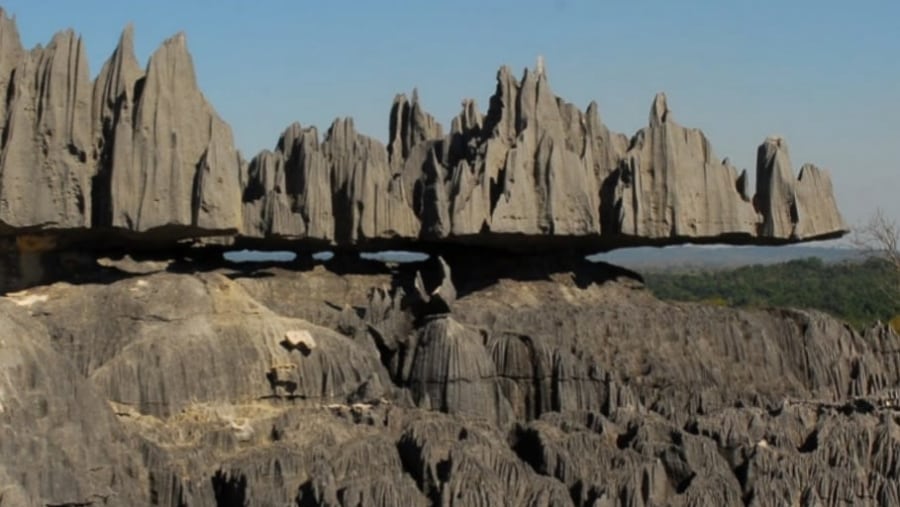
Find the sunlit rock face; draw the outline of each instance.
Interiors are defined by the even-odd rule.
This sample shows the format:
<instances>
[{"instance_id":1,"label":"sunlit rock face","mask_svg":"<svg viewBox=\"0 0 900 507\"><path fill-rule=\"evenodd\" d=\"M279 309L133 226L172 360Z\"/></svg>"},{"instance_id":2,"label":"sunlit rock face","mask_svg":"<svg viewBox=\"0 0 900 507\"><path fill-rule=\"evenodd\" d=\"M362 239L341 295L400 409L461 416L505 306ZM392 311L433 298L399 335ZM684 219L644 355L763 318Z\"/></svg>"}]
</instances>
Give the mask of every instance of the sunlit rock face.
<instances>
[{"instance_id":1,"label":"sunlit rock face","mask_svg":"<svg viewBox=\"0 0 900 507\"><path fill-rule=\"evenodd\" d=\"M704 133L677 124L663 94L653 100L648 125L631 138L611 131L602 122L595 102L583 110L554 95L544 67L516 78L508 67L501 67L486 113L467 99L448 132L425 110L418 93L397 96L390 108L388 146L357 132L351 118L338 119L324 132L295 123L286 129L274 147L244 161L236 150L231 130L201 93L183 33L164 41L142 70L134 55L131 26L91 83L83 41L70 30L57 34L45 48L23 49L13 20L0 15L0 83L8 92L0 104L0 235L43 233L57 235L61 248L102 249L113 244L127 248L168 248L180 242L251 245L260 249L330 247L343 249L408 248L414 245L460 245L530 252L578 248L595 251L627 246L688 243L775 244L838 237L847 229L837 209L828 173L808 164L795 177L783 139L768 138L759 149L755 195L750 195L748 175L717 157Z\"/></svg>"}]
</instances>

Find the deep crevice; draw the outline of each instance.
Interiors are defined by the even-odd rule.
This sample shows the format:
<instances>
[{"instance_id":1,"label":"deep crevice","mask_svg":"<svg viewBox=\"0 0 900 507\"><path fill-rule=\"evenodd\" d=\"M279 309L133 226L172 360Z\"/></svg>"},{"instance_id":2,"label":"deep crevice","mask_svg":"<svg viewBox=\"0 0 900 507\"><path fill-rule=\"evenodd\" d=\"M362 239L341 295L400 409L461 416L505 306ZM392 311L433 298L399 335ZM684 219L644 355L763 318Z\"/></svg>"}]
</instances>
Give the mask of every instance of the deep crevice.
<instances>
[{"instance_id":1,"label":"deep crevice","mask_svg":"<svg viewBox=\"0 0 900 507\"><path fill-rule=\"evenodd\" d=\"M621 450L628 448L638 435L639 427L637 424L632 423L627 426L626 432L621 434L617 437L616 442L617 447Z\"/></svg>"},{"instance_id":2,"label":"deep crevice","mask_svg":"<svg viewBox=\"0 0 900 507\"><path fill-rule=\"evenodd\" d=\"M819 442L818 441L818 430L813 430L807 437L802 444L798 449L798 452L803 453L809 453L813 452L818 449Z\"/></svg>"},{"instance_id":3,"label":"deep crevice","mask_svg":"<svg viewBox=\"0 0 900 507\"><path fill-rule=\"evenodd\" d=\"M211 479L217 507L244 507L248 504L247 491L247 478L243 475L233 476L219 469Z\"/></svg>"},{"instance_id":4,"label":"deep crevice","mask_svg":"<svg viewBox=\"0 0 900 507\"><path fill-rule=\"evenodd\" d=\"M530 466L537 473L543 475L547 475L543 454L543 446L539 434L533 429L521 426L517 426L512 433L510 446L517 456Z\"/></svg>"}]
</instances>

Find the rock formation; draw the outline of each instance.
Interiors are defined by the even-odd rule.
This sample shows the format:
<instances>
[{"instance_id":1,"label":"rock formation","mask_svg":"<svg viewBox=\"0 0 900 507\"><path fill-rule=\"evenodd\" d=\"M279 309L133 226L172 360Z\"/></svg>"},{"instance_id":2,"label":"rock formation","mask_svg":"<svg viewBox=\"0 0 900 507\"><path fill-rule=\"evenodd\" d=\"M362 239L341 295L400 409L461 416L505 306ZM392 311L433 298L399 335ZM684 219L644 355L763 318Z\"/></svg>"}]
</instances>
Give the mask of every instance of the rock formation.
<instances>
[{"instance_id":1,"label":"rock formation","mask_svg":"<svg viewBox=\"0 0 900 507\"><path fill-rule=\"evenodd\" d=\"M747 173L739 174L728 162L717 159L707 138L698 130L685 128L675 122L667 104L665 95L659 94L655 100L650 112L649 125L638 133L627 152L614 189L619 230L624 234L639 237L701 238L732 235L745 237L780 238L791 237L781 232L759 231L759 216L767 217L783 211L775 206L764 212L757 212L746 193Z\"/></svg>"},{"instance_id":2,"label":"rock formation","mask_svg":"<svg viewBox=\"0 0 900 507\"><path fill-rule=\"evenodd\" d=\"M104 270L78 285L57 282L0 298L0 505L418 505L586 506L591 505L889 505L900 501L896 465L900 456L897 416L900 337L883 327L861 335L823 313L795 310L747 310L657 301L633 279L614 267L550 261L546 257L476 263L456 257L452 288L440 261L339 274L322 265L301 271L222 268L194 275L174 272L128 275ZM427 293L459 293L438 312L415 291L420 282ZM304 351L282 344L289 332L311 337L317 345Z\"/></svg>"},{"instance_id":3,"label":"rock formation","mask_svg":"<svg viewBox=\"0 0 900 507\"><path fill-rule=\"evenodd\" d=\"M800 238L817 234L817 231L843 226L839 215L823 213L823 209L836 208L830 178L813 164L806 164L802 167L798 179L794 179L787 147L783 139L778 137L770 137L759 147L757 162L757 180L756 205L761 211L764 218L760 234L769 237L779 237Z\"/></svg>"},{"instance_id":4,"label":"rock formation","mask_svg":"<svg viewBox=\"0 0 900 507\"><path fill-rule=\"evenodd\" d=\"M545 71L527 72L518 80L506 66L498 71L496 90L485 115L468 99L447 134L424 109L417 93L396 96L389 115L390 136L387 146L356 131L351 119L337 119L321 139L317 129L293 124L285 130L274 149L263 151L245 163L235 149L231 131L198 89L193 64L182 33L164 42L142 71L134 55L131 26L124 31L117 47L91 84L83 43L70 31L57 34L46 48L22 49L14 22L0 13L0 82L8 91L0 107L0 236L51 235L57 249L83 250L128 249L171 249L185 243L261 248L365 250L414 247L425 250L456 244L520 251L578 249L589 252L625 246L709 242L768 244L831 238L846 233L827 174L807 164L795 178L783 140L768 139L759 149L755 196L749 196L749 176L717 158L704 134L676 124L663 94L653 101L649 125L630 139L603 126L594 102L583 111L553 95Z\"/></svg>"},{"instance_id":5,"label":"rock formation","mask_svg":"<svg viewBox=\"0 0 900 507\"><path fill-rule=\"evenodd\" d=\"M131 28L127 28L118 46L96 80L94 97L101 103L95 105L95 123L99 123L100 149L107 147L107 157L100 157L96 172L105 175L95 193L106 196L107 209L98 210L99 223L91 223L94 228L107 227L148 234L160 229L170 238L193 237L217 233L236 233L242 226L240 201L241 187L239 179L240 163L229 128L212 109L198 89L192 63L183 33L170 38L151 56L145 73L138 72L133 53Z\"/></svg>"},{"instance_id":6,"label":"rock formation","mask_svg":"<svg viewBox=\"0 0 900 507\"><path fill-rule=\"evenodd\" d=\"M90 226L90 202L93 165L89 157L91 149L91 87L84 47L80 38L71 31L58 33L46 48L39 47L29 52L22 51L15 26L5 15L0 15L3 48L0 69L4 74L1 80L7 83L4 111L3 146L0 156L0 223L3 229L82 229Z\"/></svg>"},{"instance_id":7,"label":"rock formation","mask_svg":"<svg viewBox=\"0 0 900 507\"><path fill-rule=\"evenodd\" d=\"M115 417L106 401L84 376L78 372L69 359L55 351L45 328L32 319L24 309L5 298L0 298L0 457L0 506L120 504L140 505L146 500L140 452L132 436Z\"/></svg>"},{"instance_id":8,"label":"rock formation","mask_svg":"<svg viewBox=\"0 0 900 507\"><path fill-rule=\"evenodd\" d=\"M142 70L135 57L130 26L92 84L81 39L63 31L46 48L22 49L13 21L0 13L0 171L0 506L118 505L197 506L247 505L413 506L898 505L900 338L882 326L862 334L822 313L797 310L749 310L657 301L628 270L585 261L582 253L625 246L705 242L780 244L839 236L845 232L826 172L806 164L795 179L784 140L771 137L759 148L755 196L746 173L717 158L703 133L677 125L663 94L655 97L647 126L630 139L603 126L595 103L583 111L553 95L543 66L517 80L505 66L497 74L497 90L484 114L468 99L446 134L414 93L393 100L388 146L357 132L351 119L337 119L321 138L316 128L292 124L274 147L244 162L234 148L232 134L199 90L183 35L167 40ZM304 256L285 267L217 265L206 256L239 247L337 251L324 266ZM399 265L359 259L357 251L412 247L431 253L426 261ZM99 252L128 253L130 257L96 259ZM141 261L148 251L166 260Z\"/></svg>"}]
</instances>

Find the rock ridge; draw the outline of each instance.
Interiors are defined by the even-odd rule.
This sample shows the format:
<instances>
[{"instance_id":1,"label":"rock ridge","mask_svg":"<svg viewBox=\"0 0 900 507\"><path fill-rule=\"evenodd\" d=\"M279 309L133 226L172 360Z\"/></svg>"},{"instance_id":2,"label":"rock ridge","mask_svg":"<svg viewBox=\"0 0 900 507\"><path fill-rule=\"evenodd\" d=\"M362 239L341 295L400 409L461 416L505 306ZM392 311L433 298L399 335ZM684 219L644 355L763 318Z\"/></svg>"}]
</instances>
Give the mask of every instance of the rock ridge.
<instances>
[{"instance_id":1,"label":"rock ridge","mask_svg":"<svg viewBox=\"0 0 900 507\"><path fill-rule=\"evenodd\" d=\"M58 249L101 250L115 246L130 249L163 249L186 243L294 250L325 248L352 250L452 245L524 251L577 249L595 251L631 246L686 243L777 244L839 237L848 231L834 200L829 173L807 163L795 177L784 139L768 138L758 149L755 195L749 196L749 176L717 157L703 132L676 124L664 94L654 98L647 126L630 138L603 125L596 102L582 110L554 95L543 67L516 78L507 66L497 71L495 92L485 113L467 99L448 132L424 109L418 91L395 97L389 115L388 145L357 132L350 118L337 119L321 137L317 128L291 124L274 147L245 161L235 148L231 130L200 91L184 33L165 40L142 69L133 52L133 26L126 27L115 49L92 83L82 39L70 30L58 33L45 48L23 49L14 21L0 12L0 84L8 91L0 107L0 236L49 235Z\"/></svg>"},{"instance_id":2,"label":"rock ridge","mask_svg":"<svg viewBox=\"0 0 900 507\"><path fill-rule=\"evenodd\" d=\"M98 282L50 284L0 298L0 505L335 505L635 506L896 505L900 500L900 431L899 426L900 338L885 325L862 333L816 311L735 308L657 301L632 275L613 267L539 256L477 262L459 256L390 267L372 273L347 273L320 266L304 270L219 268L190 273L150 272Z\"/></svg>"}]
</instances>

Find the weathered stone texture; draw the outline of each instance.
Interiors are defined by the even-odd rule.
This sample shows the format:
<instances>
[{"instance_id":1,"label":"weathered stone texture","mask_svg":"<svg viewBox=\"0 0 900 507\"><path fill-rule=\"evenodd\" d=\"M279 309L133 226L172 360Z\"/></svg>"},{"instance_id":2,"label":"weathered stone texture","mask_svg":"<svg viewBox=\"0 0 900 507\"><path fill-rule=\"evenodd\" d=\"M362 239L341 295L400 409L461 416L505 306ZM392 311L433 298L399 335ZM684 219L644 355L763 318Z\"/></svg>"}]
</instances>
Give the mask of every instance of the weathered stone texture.
<instances>
[{"instance_id":1,"label":"weathered stone texture","mask_svg":"<svg viewBox=\"0 0 900 507\"><path fill-rule=\"evenodd\" d=\"M554 95L545 70L528 71L518 80L507 66L498 70L496 90L484 115L472 100L465 100L448 134L424 108L417 91L396 97L390 109L388 145L356 132L352 119L336 119L321 138L317 129L293 124L286 129L274 149L261 152L246 163L235 150L232 132L201 93L183 33L164 41L142 71L134 55L131 27L126 28L116 49L92 84L82 42L72 31L58 33L47 47L23 51L13 21L0 15L0 84L10 90L0 107L0 235L43 232L63 237L66 248L101 249L110 245L167 248L185 239L203 243L250 245L256 248L318 248L363 249L455 244L525 251L570 249L601 250L643 244L710 243L769 244L837 237L846 232L827 173L807 164L795 178L782 140L769 138L759 150L756 196L748 196L748 176L716 156L704 133L676 124L663 94L654 99L648 125L630 139L605 127L593 102L584 111Z\"/></svg>"}]
</instances>

